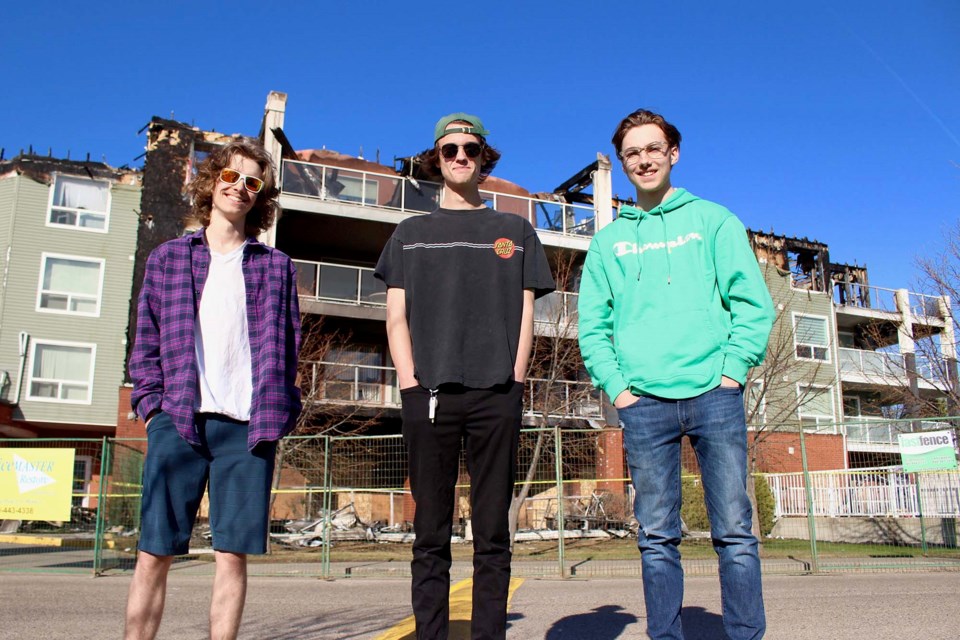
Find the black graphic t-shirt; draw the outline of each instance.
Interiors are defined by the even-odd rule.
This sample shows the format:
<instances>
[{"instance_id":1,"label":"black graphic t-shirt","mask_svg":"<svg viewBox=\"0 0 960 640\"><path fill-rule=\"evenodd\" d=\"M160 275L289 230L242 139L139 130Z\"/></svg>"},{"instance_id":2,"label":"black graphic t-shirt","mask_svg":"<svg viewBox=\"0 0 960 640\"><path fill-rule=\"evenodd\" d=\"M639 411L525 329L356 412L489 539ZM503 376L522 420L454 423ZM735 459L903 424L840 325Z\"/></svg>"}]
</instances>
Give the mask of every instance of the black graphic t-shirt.
<instances>
[{"instance_id":1,"label":"black graphic t-shirt","mask_svg":"<svg viewBox=\"0 0 960 640\"><path fill-rule=\"evenodd\" d=\"M554 290L555 285L543 248L535 231L525 218L488 209L458 210L440 209L431 214L408 218L398 226L382 252L374 274L388 286L405 290L406 309L412 342L416 376L423 387L434 388L444 383L456 383L475 388L485 388L512 380L519 341L524 289L532 289L538 298Z\"/></svg>"}]
</instances>

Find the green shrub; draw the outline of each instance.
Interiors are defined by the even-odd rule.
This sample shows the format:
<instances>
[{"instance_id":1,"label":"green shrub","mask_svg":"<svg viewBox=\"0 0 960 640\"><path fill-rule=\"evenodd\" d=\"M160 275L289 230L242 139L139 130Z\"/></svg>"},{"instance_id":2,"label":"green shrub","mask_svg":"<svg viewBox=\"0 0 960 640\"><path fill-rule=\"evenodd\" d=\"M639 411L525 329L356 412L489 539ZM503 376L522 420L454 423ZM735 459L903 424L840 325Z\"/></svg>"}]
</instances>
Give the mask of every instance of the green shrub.
<instances>
[{"instance_id":1,"label":"green shrub","mask_svg":"<svg viewBox=\"0 0 960 640\"><path fill-rule=\"evenodd\" d=\"M704 497L703 488L698 477L684 475L681 480L682 499L681 516L686 526L689 531L709 531L710 527ZM755 489L761 536L769 536L775 523L775 500L769 485L762 476L756 476Z\"/></svg>"},{"instance_id":2,"label":"green shrub","mask_svg":"<svg viewBox=\"0 0 960 640\"><path fill-rule=\"evenodd\" d=\"M775 501L773 493L768 483L763 476L758 475L753 477L755 478L755 490L761 535L765 537L770 534L775 523Z\"/></svg>"},{"instance_id":3,"label":"green shrub","mask_svg":"<svg viewBox=\"0 0 960 640\"><path fill-rule=\"evenodd\" d=\"M698 477L684 475L681 479L682 502L681 507L681 518L689 531L709 531L710 527L704 497L703 489Z\"/></svg>"}]
</instances>

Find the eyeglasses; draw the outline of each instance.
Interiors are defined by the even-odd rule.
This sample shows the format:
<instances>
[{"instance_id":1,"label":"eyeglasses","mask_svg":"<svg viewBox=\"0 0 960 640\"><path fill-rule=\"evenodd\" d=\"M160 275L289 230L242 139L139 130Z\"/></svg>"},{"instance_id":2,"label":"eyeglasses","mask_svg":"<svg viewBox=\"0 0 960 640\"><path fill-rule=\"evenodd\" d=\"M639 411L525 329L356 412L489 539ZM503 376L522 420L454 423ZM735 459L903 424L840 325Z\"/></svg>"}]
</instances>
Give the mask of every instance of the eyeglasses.
<instances>
[{"instance_id":1,"label":"eyeglasses","mask_svg":"<svg viewBox=\"0 0 960 640\"><path fill-rule=\"evenodd\" d=\"M262 179L252 176L240 173L240 172L230 168L223 168L220 173L219 180L227 184L233 185L242 179L244 188L251 193L257 194L262 190L264 183Z\"/></svg>"},{"instance_id":2,"label":"eyeglasses","mask_svg":"<svg viewBox=\"0 0 960 640\"><path fill-rule=\"evenodd\" d=\"M483 149L483 145L475 142L469 142L462 145L451 143L443 144L440 148L440 153L444 159L451 160L457 157L459 148L462 148L467 158L473 159L478 157L481 153Z\"/></svg>"},{"instance_id":3,"label":"eyeglasses","mask_svg":"<svg viewBox=\"0 0 960 640\"><path fill-rule=\"evenodd\" d=\"M652 143L642 148L632 147L623 150L618 154L625 165L634 165L640 162L644 152L650 160L661 160L670 152L671 144L659 143Z\"/></svg>"}]
</instances>

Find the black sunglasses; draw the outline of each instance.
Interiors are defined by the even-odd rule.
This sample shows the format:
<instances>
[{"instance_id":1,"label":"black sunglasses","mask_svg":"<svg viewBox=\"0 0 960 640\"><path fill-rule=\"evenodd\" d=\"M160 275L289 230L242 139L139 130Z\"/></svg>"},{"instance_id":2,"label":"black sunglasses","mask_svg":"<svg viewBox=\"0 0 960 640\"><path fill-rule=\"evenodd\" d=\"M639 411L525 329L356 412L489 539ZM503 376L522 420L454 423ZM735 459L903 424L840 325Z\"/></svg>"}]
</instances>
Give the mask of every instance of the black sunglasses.
<instances>
[{"instance_id":1,"label":"black sunglasses","mask_svg":"<svg viewBox=\"0 0 960 640\"><path fill-rule=\"evenodd\" d=\"M440 146L440 153L444 159L450 160L457 157L459 148L463 148L464 154L471 159L477 158L481 153L484 147L480 144L475 142L469 142L463 145L459 145L452 143L447 143Z\"/></svg>"}]
</instances>

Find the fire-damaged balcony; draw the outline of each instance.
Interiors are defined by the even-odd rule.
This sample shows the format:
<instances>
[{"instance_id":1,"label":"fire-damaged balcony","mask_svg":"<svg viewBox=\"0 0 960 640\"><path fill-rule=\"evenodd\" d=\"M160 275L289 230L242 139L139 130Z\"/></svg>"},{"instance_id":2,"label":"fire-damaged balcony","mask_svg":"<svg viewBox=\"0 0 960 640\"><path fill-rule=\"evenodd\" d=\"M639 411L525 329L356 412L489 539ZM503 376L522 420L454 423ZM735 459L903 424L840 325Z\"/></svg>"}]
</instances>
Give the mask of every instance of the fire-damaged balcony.
<instances>
[{"instance_id":1,"label":"fire-damaged balcony","mask_svg":"<svg viewBox=\"0 0 960 640\"><path fill-rule=\"evenodd\" d=\"M306 401L312 402L358 406L376 409L399 409L401 405L399 388L395 367L325 361L307 363L310 372L302 382L303 396ZM529 378L525 381L524 404L524 414L528 420L546 413L549 418L594 420L603 418L603 406L600 395L589 382L562 380L549 381L537 378Z\"/></svg>"},{"instance_id":2,"label":"fire-damaged balcony","mask_svg":"<svg viewBox=\"0 0 960 640\"><path fill-rule=\"evenodd\" d=\"M314 210L321 213L320 204L333 205L322 209L323 213L348 216L355 215L369 215L371 210L381 210L409 214L426 213L437 209L441 185L435 182L368 171L348 169L337 166L289 160L284 160L281 181L282 203L285 209ZM539 231L575 237L590 237L595 231L593 206L481 190L481 195L492 208L524 217Z\"/></svg>"}]
</instances>

